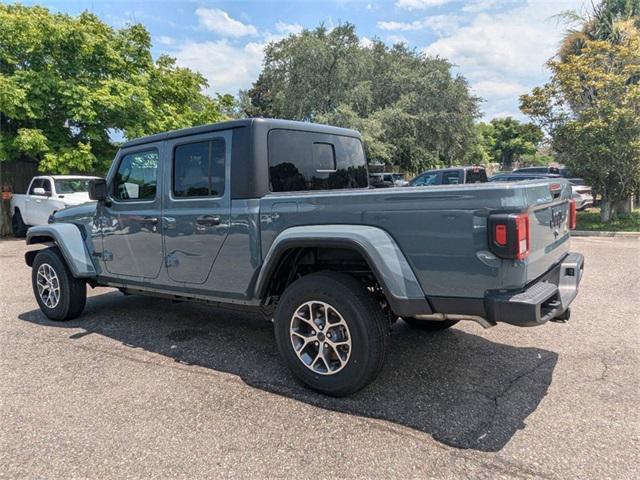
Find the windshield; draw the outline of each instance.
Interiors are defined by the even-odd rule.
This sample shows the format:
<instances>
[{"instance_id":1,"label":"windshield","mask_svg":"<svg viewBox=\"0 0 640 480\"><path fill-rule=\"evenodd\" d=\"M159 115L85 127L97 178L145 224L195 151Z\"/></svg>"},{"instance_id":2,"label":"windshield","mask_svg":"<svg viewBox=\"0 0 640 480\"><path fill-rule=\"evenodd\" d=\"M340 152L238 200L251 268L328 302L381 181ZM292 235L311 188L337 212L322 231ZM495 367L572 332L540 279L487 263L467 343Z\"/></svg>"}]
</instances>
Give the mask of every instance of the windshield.
<instances>
[{"instance_id":1,"label":"windshield","mask_svg":"<svg viewBox=\"0 0 640 480\"><path fill-rule=\"evenodd\" d=\"M89 184L89 179L55 179L55 184L56 194L69 194L81 192L88 192Z\"/></svg>"}]
</instances>

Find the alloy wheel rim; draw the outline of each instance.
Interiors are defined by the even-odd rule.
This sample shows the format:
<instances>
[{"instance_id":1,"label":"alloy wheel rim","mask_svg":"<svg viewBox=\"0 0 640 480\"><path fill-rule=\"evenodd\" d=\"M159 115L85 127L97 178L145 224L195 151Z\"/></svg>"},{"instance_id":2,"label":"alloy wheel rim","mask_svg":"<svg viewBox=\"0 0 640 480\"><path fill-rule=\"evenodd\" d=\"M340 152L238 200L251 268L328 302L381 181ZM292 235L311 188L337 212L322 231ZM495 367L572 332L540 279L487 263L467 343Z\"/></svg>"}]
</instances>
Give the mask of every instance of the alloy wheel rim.
<instances>
[{"instance_id":1,"label":"alloy wheel rim","mask_svg":"<svg viewBox=\"0 0 640 480\"><path fill-rule=\"evenodd\" d=\"M42 263L37 270L37 286L39 297L46 307L53 309L58 305L60 298L60 284L58 276L52 266L46 263Z\"/></svg>"},{"instance_id":2,"label":"alloy wheel rim","mask_svg":"<svg viewBox=\"0 0 640 480\"><path fill-rule=\"evenodd\" d=\"M333 375L342 370L348 363L352 348L350 332L348 326L340 312L328 303L316 300L312 300L300 305L295 311L290 322L290 338L292 346L299 360L309 369L315 373L323 375Z\"/></svg>"}]
</instances>

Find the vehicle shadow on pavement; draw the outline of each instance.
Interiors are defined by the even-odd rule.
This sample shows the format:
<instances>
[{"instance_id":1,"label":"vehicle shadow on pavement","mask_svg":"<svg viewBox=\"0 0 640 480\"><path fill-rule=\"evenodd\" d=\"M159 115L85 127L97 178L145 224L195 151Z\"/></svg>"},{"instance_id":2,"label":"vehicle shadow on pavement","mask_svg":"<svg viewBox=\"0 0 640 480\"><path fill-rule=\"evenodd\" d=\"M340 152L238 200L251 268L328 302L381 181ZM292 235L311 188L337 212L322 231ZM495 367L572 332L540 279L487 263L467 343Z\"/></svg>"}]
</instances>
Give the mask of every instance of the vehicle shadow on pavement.
<instances>
[{"instance_id":1,"label":"vehicle shadow on pavement","mask_svg":"<svg viewBox=\"0 0 640 480\"><path fill-rule=\"evenodd\" d=\"M86 335L95 334L106 336L126 345L167 356L182 364L199 366L236 375L249 385L330 410L385 420L430 434L436 440L450 446L492 452L501 450L518 430L525 427L525 420L537 407L547 391L558 357L554 352L535 348L517 347L496 343L454 328L438 333L427 333L414 330L400 320L392 329L391 351L383 372L373 384L350 397L336 399L310 391L296 382L279 359L270 323L256 315L186 303L175 304L169 301L137 296L125 297L116 292L89 297L84 314L73 322L59 323L50 321L38 310L20 314L20 319L47 327L85 329L70 335L70 341L81 341Z\"/></svg>"}]
</instances>

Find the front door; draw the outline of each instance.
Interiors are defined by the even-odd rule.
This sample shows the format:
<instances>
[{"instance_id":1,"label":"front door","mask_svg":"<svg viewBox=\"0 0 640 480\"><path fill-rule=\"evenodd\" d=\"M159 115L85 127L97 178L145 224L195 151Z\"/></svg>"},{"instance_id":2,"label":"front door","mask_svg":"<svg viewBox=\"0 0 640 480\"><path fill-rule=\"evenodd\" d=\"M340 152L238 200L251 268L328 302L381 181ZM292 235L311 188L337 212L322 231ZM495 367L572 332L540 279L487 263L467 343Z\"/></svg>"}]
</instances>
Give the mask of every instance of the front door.
<instances>
[{"instance_id":1,"label":"front door","mask_svg":"<svg viewBox=\"0 0 640 480\"><path fill-rule=\"evenodd\" d=\"M34 179L28 195L26 197L27 201L26 206L27 212L26 210L24 220L27 224L34 225L46 225L48 222L48 217L53 210L49 205L52 192L52 188L51 181L45 177L40 179ZM36 195L34 192L35 188L42 188L46 195Z\"/></svg>"},{"instance_id":2,"label":"front door","mask_svg":"<svg viewBox=\"0 0 640 480\"><path fill-rule=\"evenodd\" d=\"M153 279L159 275L163 260L161 210L161 184L162 164L160 160L162 149L160 144L150 144L135 149L122 150L116 162L117 168L109 178L108 201L100 206L101 222L103 237L103 250L102 257L106 271L116 276L135 277L139 279Z\"/></svg>"},{"instance_id":3,"label":"front door","mask_svg":"<svg viewBox=\"0 0 640 480\"><path fill-rule=\"evenodd\" d=\"M165 185L166 192L163 213L164 236L167 271L170 279L176 282L194 284L202 284L207 281L216 257L228 233L230 224L230 171L231 131L211 133L173 140L167 142L167 154L171 161L167 165Z\"/></svg>"}]
</instances>

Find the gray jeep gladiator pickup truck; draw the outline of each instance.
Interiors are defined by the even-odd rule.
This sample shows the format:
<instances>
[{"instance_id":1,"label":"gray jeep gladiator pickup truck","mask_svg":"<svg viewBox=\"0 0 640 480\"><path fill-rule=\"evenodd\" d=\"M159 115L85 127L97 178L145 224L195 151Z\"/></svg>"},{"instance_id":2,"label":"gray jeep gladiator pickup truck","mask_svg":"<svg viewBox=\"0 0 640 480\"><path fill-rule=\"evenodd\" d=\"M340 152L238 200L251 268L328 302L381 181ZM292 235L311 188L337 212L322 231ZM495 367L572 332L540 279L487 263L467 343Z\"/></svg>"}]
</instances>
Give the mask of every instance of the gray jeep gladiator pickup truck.
<instances>
[{"instance_id":1,"label":"gray jeep gladiator pickup truck","mask_svg":"<svg viewBox=\"0 0 640 480\"><path fill-rule=\"evenodd\" d=\"M358 131L308 123L249 118L138 138L122 145L106 178L92 181L89 196L98 202L57 211L46 225L29 228L26 244L46 244L48 248L26 252L26 263L32 267L33 292L43 313L52 320L69 320L81 314L86 302L86 285L116 287L123 292L261 310L273 322L278 351L296 377L313 389L335 396L351 394L371 382L383 366L392 322L401 317L413 327L441 331L461 320L475 321L487 328L501 321L518 326L533 326L569 318L569 305L576 296L583 269L583 256L569 251L569 230L576 223L570 184L562 180L383 189L369 189L366 159Z\"/></svg>"}]
</instances>

